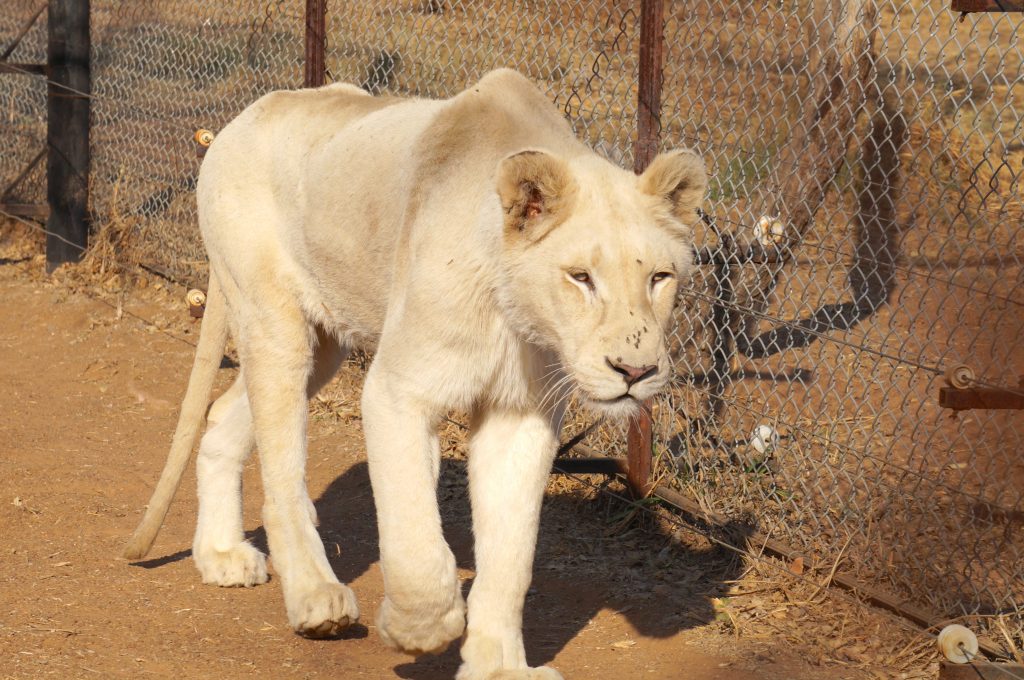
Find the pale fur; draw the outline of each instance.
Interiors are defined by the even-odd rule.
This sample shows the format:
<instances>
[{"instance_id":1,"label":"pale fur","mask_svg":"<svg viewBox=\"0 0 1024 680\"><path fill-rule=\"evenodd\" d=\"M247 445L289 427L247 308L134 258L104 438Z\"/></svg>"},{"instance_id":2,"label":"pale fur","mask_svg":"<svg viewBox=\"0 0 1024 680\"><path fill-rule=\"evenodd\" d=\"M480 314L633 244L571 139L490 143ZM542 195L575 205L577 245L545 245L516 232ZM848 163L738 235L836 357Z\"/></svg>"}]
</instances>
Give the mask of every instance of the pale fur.
<instances>
[{"instance_id":1,"label":"pale fur","mask_svg":"<svg viewBox=\"0 0 1024 680\"><path fill-rule=\"evenodd\" d=\"M364 385L362 409L370 474L377 511L385 596L376 616L379 633L388 643L411 652L438 651L466 630L459 680L559 678L551 668L528 669L521 634L523 605L530 578L541 503L567 396L574 390L597 411L624 417L668 382L670 369L665 338L679 280L690 274L692 249L688 224L707 184L702 162L688 150L663 155L639 178L604 161L582 144L544 94L515 72L501 69L449 101L376 99L349 85L266 95L219 133L204 160L197 191L201 228L211 264L210 294L196 361L170 457L154 498L125 554L141 558L153 542L194 443L229 324L237 343L242 369L238 382L212 406L198 461L200 511L192 553L205 583L250 586L267 580L265 557L242 538L241 465L254 445L259 449L265 494L264 523L291 626L311 636L335 634L359 616L354 595L334 576L315 528L316 516L304 483L307 399L329 380L351 346L376 351ZM472 413L469 471L477 572L466 611L452 553L443 538L436 498L439 420L454 407ZM624 378L650 368L632 387Z\"/></svg>"}]
</instances>

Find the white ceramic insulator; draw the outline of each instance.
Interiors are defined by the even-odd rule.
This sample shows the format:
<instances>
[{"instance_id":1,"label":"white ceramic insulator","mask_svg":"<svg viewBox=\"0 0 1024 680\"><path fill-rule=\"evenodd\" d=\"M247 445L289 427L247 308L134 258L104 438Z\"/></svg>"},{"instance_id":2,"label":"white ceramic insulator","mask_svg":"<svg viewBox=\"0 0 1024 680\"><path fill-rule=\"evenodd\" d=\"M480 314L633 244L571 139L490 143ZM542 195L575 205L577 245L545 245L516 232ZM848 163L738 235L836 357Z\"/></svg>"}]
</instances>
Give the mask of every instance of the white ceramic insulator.
<instances>
[{"instance_id":1,"label":"white ceramic insulator","mask_svg":"<svg viewBox=\"0 0 1024 680\"><path fill-rule=\"evenodd\" d=\"M764 244L767 238L768 231L771 221L769 217L763 216L753 225L753 233L755 240L762 244Z\"/></svg>"},{"instance_id":2,"label":"white ceramic insulator","mask_svg":"<svg viewBox=\"0 0 1024 680\"><path fill-rule=\"evenodd\" d=\"M760 424L754 431L751 436L749 443L752 448L760 454L764 454L772 452L777 447L779 440L779 436L775 429L770 426L765 424Z\"/></svg>"},{"instance_id":3,"label":"white ceramic insulator","mask_svg":"<svg viewBox=\"0 0 1024 680\"><path fill-rule=\"evenodd\" d=\"M784 226L780 220L767 216L763 216L758 219L753 228L753 233L755 238L762 246L767 247L781 244L785 236L785 230Z\"/></svg>"},{"instance_id":4,"label":"white ceramic insulator","mask_svg":"<svg viewBox=\"0 0 1024 680\"><path fill-rule=\"evenodd\" d=\"M973 632L964 626L957 624L952 624L943 628L938 635L937 643L943 656L951 662L959 664L966 664L977 658L979 647L977 638Z\"/></svg>"},{"instance_id":5,"label":"white ceramic insulator","mask_svg":"<svg viewBox=\"0 0 1024 680\"><path fill-rule=\"evenodd\" d=\"M945 377L948 384L954 388L963 389L970 387L975 382L976 377L973 371L969 366L960 364L951 367L945 372Z\"/></svg>"},{"instance_id":6,"label":"white ceramic insulator","mask_svg":"<svg viewBox=\"0 0 1024 680\"><path fill-rule=\"evenodd\" d=\"M188 290L187 297L187 301L190 306L200 307L206 304L206 296L203 291L196 289Z\"/></svg>"},{"instance_id":7,"label":"white ceramic insulator","mask_svg":"<svg viewBox=\"0 0 1024 680\"><path fill-rule=\"evenodd\" d=\"M194 141L202 146L207 147L211 144L214 138L214 133L209 130L203 129L198 129L194 135Z\"/></svg>"}]
</instances>

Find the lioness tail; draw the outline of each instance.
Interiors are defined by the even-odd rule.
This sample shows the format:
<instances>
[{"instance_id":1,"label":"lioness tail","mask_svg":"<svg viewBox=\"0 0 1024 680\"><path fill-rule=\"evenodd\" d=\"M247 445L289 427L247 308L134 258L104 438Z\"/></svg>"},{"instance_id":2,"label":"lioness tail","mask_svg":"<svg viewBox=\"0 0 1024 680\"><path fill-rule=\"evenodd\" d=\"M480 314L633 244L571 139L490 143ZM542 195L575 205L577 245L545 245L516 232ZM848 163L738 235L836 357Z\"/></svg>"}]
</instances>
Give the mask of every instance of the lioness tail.
<instances>
[{"instance_id":1,"label":"lioness tail","mask_svg":"<svg viewBox=\"0 0 1024 680\"><path fill-rule=\"evenodd\" d=\"M144 557L150 549L163 522L187 466L208 406L210 396L226 343L228 332L226 303L215 276L211 270L205 310L193 366L166 463L143 518L124 549L123 556L128 559L138 559Z\"/></svg>"}]
</instances>

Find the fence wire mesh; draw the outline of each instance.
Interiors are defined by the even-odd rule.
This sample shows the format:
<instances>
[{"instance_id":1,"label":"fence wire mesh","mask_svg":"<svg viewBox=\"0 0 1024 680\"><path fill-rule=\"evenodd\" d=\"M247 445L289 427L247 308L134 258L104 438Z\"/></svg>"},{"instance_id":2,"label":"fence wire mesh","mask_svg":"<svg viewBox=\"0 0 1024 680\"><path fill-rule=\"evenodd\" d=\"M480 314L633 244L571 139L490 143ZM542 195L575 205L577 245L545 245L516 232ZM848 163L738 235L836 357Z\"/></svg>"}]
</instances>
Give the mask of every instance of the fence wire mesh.
<instances>
[{"instance_id":1,"label":"fence wire mesh","mask_svg":"<svg viewBox=\"0 0 1024 680\"><path fill-rule=\"evenodd\" d=\"M946 369L966 363L980 386L1024 390L1024 243L1021 239L1022 99L1020 18L1009 14L973 14L962 22L942 4L923 0L750 2L694 0L666 3L662 147L692 146L704 155L713 179L697 244L705 262L682 292L674 341L677 381L653 407L657 474L716 513L750 521L824 566L839 560L844 570L942 618L960 617L1024 648L1024 421L1018 411L967 410L956 414L937 405ZM93 113L92 210L96 230L133 249L131 257L186 280L201 281L205 274L192 194L198 164L191 138L196 127L218 129L261 93L302 84L303 6L297 0L135 3L93 0ZM421 0L365 2L335 0L328 5L328 79L353 82L375 93L441 97L456 93L493 67L512 66L537 80L596 151L631 168L637 109L639 3L622 0ZM0 181L6 188L45 143L45 84L28 76L0 76ZM0 10L0 44L7 44L38 4L15 0ZM20 44L10 61L42 61L46 36L36 27ZM624 449L624 430L606 426L592 436L593 447L613 454ZM19 185L20 201L39 201L40 173Z\"/></svg>"},{"instance_id":2,"label":"fence wire mesh","mask_svg":"<svg viewBox=\"0 0 1024 680\"><path fill-rule=\"evenodd\" d=\"M45 204L46 192L46 83L40 78L19 72L0 76L0 118L3 122L3 132L0 136L0 204L25 206ZM35 17L42 4L35 0L12 0L10 7L0 12L0 54L7 54L6 58L0 61L14 64L44 63L46 59L46 11ZM22 35L16 45L13 38Z\"/></svg>"}]
</instances>

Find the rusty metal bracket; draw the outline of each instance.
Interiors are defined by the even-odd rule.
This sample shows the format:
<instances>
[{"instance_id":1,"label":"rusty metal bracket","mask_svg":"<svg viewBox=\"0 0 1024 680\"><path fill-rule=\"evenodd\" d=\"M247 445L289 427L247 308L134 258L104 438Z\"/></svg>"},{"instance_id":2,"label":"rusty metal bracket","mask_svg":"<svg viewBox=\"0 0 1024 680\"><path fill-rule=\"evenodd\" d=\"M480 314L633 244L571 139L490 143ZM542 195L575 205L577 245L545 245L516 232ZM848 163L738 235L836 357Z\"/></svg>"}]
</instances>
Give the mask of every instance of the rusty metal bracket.
<instances>
[{"instance_id":1,"label":"rusty metal bracket","mask_svg":"<svg viewBox=\"0 0 1024 680\"><path fill-rule=\"evenodd\" d=\"M1019 376L1017 389L1003 387L977 386L974 372L969 366L961 364L949 367L945 374L946 386L939 389L939 406L957 411L976 409L1005 409L1024 410L1024 376Z\"/></svg>"},{"instance_id":2,"label":"rusty metal bracket","mask_svg":"<svg viewBox=\"0 0 1024 680\"><path fill-rule=\"evenodd\" d=\"M1024 11L1024 0L952 0L951 9L956 12L966 13L979 12L1020 12Z\"/></svg>"},{"instance_id":3,"label":"rusty metal bracket","mask_svg":"<svg viewBox=\"0 0 1024 680\"><path fill-rule=\"evenodd\" d=\"M975 661L968 664L954 664L943 660L940 667L939 680L1024 680L1024 665L1012 663L992 663Z\"/></svg>"},{"instance_id":4,"label":"rusty metal bracket","mask_svg":"<svg viewBox=\"0 0 1024 680\"><path fill-rule=\"evenodd\" d=\"M1024 385L1018 390L1004 388L972 387L965 388L943 387L939 390L939 406L957 411L977 409L1003 409L1024 410Z\"/></svg>"}]
</instances>

